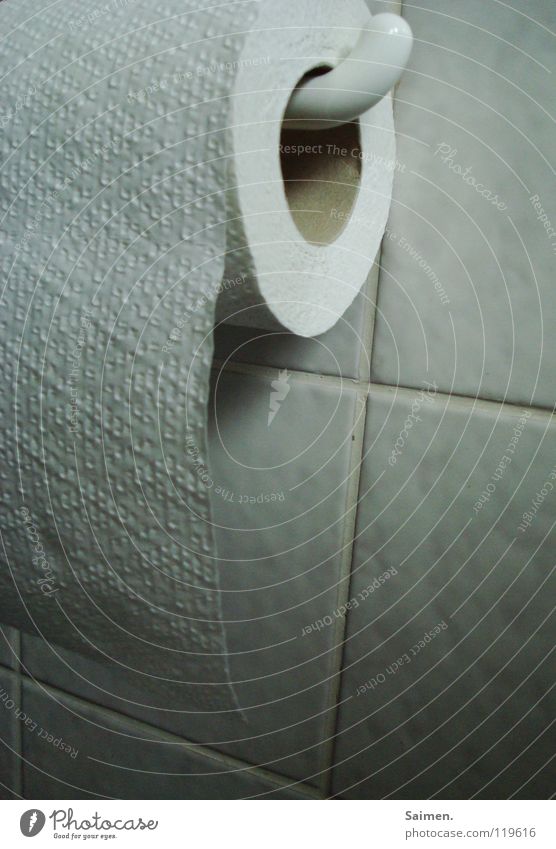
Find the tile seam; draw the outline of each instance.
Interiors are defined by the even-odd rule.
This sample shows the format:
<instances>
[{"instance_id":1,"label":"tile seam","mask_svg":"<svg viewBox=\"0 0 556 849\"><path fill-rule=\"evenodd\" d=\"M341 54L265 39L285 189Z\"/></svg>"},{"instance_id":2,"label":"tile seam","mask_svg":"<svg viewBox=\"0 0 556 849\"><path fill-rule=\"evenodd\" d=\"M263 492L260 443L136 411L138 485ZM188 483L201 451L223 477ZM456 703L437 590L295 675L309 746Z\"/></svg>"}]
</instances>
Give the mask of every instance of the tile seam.
<instances>
[{"instance_id":1,"label":"tile seam","mask_svg":"<svg viewBox=\"0 0 556 849\"><path fill-rule=\"evenodd\" d=\"M24 797L24 768L22 744L23 740L21 723L18 723L17 740L17 751L18 763L16 766L16 791L22 799ZM15 642L17 679L18 701L20 710L23 710L22 666L21 665L21 632L17 630Z\"/></svg>"},{"instance_id":2,"label":"tile seam","mask_svg":"<svg viewBox=\"0 0 556 849\"><path fill-rule=\"evenodd\" d=\"M380 260L382 253L382 242L374 261L373 266L368 278L365 291L363 328L361 336L362 343L359 347L356 371L358 381L365 384L370 384L372 369L372 352L376 319L376 311L378 300L378 291L381 267ZM374 301L370 296L372 287L374 291Z\"/></svg>"},{"instance_id":3,"label":"tile seam","mask_svg":"<svg viewBox=\"0 0 556 849\"><path fill-rule=\"evenodd\" d=\"M556 406L554 409L510 401L498 401L480 396L471 396L454 393L449 393L438 390L434 396L439 399L453 399L465 405L480 405L485 408L490 407L506 408L510 411L520 412L526 409L542 417L549 418L553 418L556 413ZM388 394L395 391L403 396L408 396L420 391L421 387L404 386L371 382L369 387L370 392Z\"/></svg>"},{"instance_id":4,"label":"tile seam","mask_svg":"<svg viewBox=\"0 0 556 849\"><path fill-rule=\"evenodd\" d=\"M15 769L16 774L15 777L16 781L15 792L22 798L24 798L24 767L22 745L22 731L21 722L16 721L16 756L18 760ZM23 703L22 680L21 672L18 664L18 670L16 674L16 681L18 705L20 710L23 711Z\"/></svg>"},{"instance_id":5,"label":"tile seam","mask_svg":"<svg viewBox=\"0 0 556 849\"><path fill-rule=\"evenodd\" d=\"M288 371L292 378L301 382L309 382L315 385L323 385L366 390L366 392L395 390L403 395L418 392L421 387L406 385L385 383L374 381L360 380L356 378L323 374L301 371L288 367ZM511 401L501 401L481 396L466 395L454 392L450 393L439 390L435 393L437 398L453 398L469 404L482 404L494 407L509 408L517 410L528 409L542 416L553 417L556 412L556 404L554 408L529 404L525 402ZM227 363L224 371L251 376L263 375L275 377L281 368L245 363ZM219 366L223 364L214 361Z\"/></svg>"},{"instance_id":6,"label":"tile seam","mask_svg":"<svg viewBox=\"0 0 556 849\"><path fill-rule=\"evenodd\" d=\"M356 404L362 406L361 414L358 420L356 437L353 443L350 460L350 482L346 496L346 512L350 516L344 520L343 544L344 548L341 567L341 577L337 595L338 608L349 600L350 596L354 550L354 541L358 510L358 501L360 488L361 466L364 444L368 390L361 387L357 394ZM324 785L326 796L330 795L338 726L339 710L338 702L340 698L347 618L347 614L337 620L334 633L335 651L333 657L333 675L330 688L331 719L325 736L329 743Z\"/></svg>"}]
</instances>

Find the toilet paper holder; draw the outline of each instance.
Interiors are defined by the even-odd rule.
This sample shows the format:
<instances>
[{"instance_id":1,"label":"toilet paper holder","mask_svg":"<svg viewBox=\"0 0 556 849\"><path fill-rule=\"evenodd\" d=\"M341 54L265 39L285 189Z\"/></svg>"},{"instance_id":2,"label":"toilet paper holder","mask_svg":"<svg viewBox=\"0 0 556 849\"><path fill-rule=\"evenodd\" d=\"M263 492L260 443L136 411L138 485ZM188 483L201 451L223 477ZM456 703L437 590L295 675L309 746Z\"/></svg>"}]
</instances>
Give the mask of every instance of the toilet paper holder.
<instances>
[{"instance_id":1,"label":"toilet paper holder","mask_svg":"<svg viewBox=\"0 0 556 849\"><path fill-rule=\"evenodd\" d=\"M329 129L354 120L373 106L387 94L399 79L407 63L412 48L413 38L411 29L404 19L395 14L383 13L372 17L368 27L363 31L351 54L333 69L303 81L294 91L285 112L283 125L285 129Z\"/></svg>"}]
</instances>

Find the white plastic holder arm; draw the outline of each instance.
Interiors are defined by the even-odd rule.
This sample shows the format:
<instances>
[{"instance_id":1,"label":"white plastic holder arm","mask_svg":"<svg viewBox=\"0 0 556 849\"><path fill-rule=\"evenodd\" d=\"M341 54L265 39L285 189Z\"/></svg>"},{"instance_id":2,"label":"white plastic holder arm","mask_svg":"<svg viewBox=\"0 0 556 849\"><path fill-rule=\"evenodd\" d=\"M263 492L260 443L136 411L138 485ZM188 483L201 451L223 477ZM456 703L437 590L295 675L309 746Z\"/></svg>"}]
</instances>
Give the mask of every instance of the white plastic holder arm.
<instances>
[{"instance_id":1,"label":"white plastic holder arm","mask_svg":"<svg viewBox=\"0 0 556 849\"><path fill-rule=\"evenodd\" d=\"M412 49L413 39L411 30L405 19L390 13L384 13L372 17L350 55L329 72L309 79L293 91L286 111L283 126L287 129L329 129L354 120L371 108L385 96L397 82L406 66Z\"/></svg>"}]
</instances>

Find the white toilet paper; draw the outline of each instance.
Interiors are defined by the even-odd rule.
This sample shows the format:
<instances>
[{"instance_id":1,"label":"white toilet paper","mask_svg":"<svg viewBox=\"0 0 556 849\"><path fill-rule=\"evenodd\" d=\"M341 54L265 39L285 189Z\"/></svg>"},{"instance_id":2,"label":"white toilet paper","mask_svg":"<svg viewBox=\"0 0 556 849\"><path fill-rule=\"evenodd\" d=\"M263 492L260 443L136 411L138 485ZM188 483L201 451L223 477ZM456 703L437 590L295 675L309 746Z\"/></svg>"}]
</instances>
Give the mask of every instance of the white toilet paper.
<instances>
[{"instance_id":1,"label":"white toilet paper","mask_svg":"<svg viewBox=\"0 0 556 849\"><path fill-rule=\"evenodd\" d=\"M1 4L3 93L1 186L3 303L0 345L11 391L4 395L1 435L4 564L0 577L0 619L63 645L136 670L186 691L193 705L222 708L235 706L227 669L207 480L206 410L212 353L211 330L218 293L220 313L239 323L280 323L299 334L312 335L328 329L350 303L370 269L385 223L390 193L393 135L390 103L384 100L355 126L324 134L280 134L281 117L292 89L305 71L339 61L355 42L368 14L361 0L343 3L341 27L334 3L312 0L297 4L255 0L211 7L195 0L111 0L96 7L83 0L5 0Z\"/></svg>"},{"instance_id":2,"label":"white toilet paper","mask_svg":"<svg viewBox=\"0 0 556 849\"><path fill-rule=\"evenodd\" d=\"M281 132L281 121L293 89L304 76L316 68L331 68L350 54L370 16L363 2L342 3L341 9L331 0L293 4L287 0L261 4L256 29L247 36L233 89L230 112L231 136L230 180L234 188L228 195L228 231L225 280L243 280L243 285L226 288L218 302L218 318L239 324L272 327L278 324L301 336L314 336L329 330L352 302L367 277L383 235L390 204L395 151L391 98L387 97L359 119L359 124L326 131Z\"/></svg>"}]
</instances>

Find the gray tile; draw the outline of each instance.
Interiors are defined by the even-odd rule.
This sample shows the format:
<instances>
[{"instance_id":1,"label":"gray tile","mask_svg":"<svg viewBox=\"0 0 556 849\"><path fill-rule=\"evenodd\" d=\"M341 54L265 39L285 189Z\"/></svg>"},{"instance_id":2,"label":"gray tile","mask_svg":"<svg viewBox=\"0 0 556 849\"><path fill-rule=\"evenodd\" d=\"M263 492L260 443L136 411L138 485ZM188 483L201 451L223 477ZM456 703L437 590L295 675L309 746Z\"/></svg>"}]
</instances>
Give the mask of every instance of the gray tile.
<instances>
[{"instance_id":1,"label":"gray tile","mask_svg":"<svg viewBox=\"0 0 556 849\"><path fill-rule=\"evenodd\" d=\"M348 617L333 791L348 797L445 798L503 798L530 793L546 798L556 789L545 764L555 705L553 651L554 561L556 493L555 424L547 413L439 395L429 400L418 392L376 388L369 399L351 592L357 602Z\"/></svg>"},{"instance_id":2,"label":"gray tile","mask_svg":"<svg viewBox=\"0 0 556 849\"><path fill-rule=\"evenodd\" d=\"M0 625L0 665L13 669L17 668L19 661L19 634L17 630L10 626Z\"/></svg>"},{"instance_id":3,"label":"gray tile","mask_svg":"<svg viewBox=\"0 0 556 849\"><path fill-rule=\"evenodd\" d=\"M9 799L20 798L19 790L20 782L19 776L20 762L18 754L19 748L18 744L20 728L16 714L19 710L19 697L18 676L0 668L0 799Z\"/></svg>"},{"instance_id":4,"label":"gray tile","mask_svg":"<svg viewBox=\"0 0 556 849\"><path fill-rule=\"evenodd\" d=\"M215 359L222 361L228 360L340 377L368 379L370 368L369 358L376 297L378 269L374 266L367 283L346 312L332 329L319 337L311 338L300 337L286 331L269 331L220 323L215 330Z\"/></svg>"},{"instance_id":5,"label":"gray tile","mask_svg":"<svg viewBox=\"0 0 556 849\"><path fill-rule=\"evenodd\" d=\"M37 678L190 739L198 741L281 774L318 783L331 755L328 741L334 721L333 696L338 659L338 635L342 627L342 616L335 616L332 626L303 635L304 628L336 610L348 583L341 570L349 565L349 540L344 539L347 495L354 482L349 476L353 423L362 410L350 381L337 385L328 380L294 375L288 379L291 389L268 427L271 384L278 376L275 371L256 375L228 373L215 380L215 413L210 428L212 493L219 551L223 614L226 621L231 674L243 714L236 711L209 714L193 713L176 686L172 705L145 676L94 663L25 637L23 657L26 668Z\"/></svg>"},{"instance_id":6,"label":"gray tile","mask_svg":"<svg viewBox=\"0 0 556 849\"><path fill-rule=\"evenodd\" d=\"M195 799L235 799L253 797L284 799L306 798L304 794L293 787L284 786L231 760L218 759L200 749L82 701L43 687L24 678L23 697L24 710L37 724L37 730L24 734L23 751L25 759L24 788L25 798L60 798Z\"/></svg>"},{"instance_id":7,"label":"gray tile","mask_svg":"<svg viewBox=\"0 0 556 849\"><path fill-rule=\"evenodd\" d=\"M549 188L554 178L550 163L554 127L550 117L556 61L549 30L556 25L556 6L537 0L528 3L526 12L475 0L429 0L408 4L403 11L417 38L410 64L398 88L395 115L399 161L387 237L383 244L372 366L375 382L416 387L427 374L434 374L443 391L552 408L556 400L556 376L552 365L556 356L556 338L551 331L551 318L556 310L556 290L553 284L556 247L556 198Z\"/></svg>"}]
</instances>

